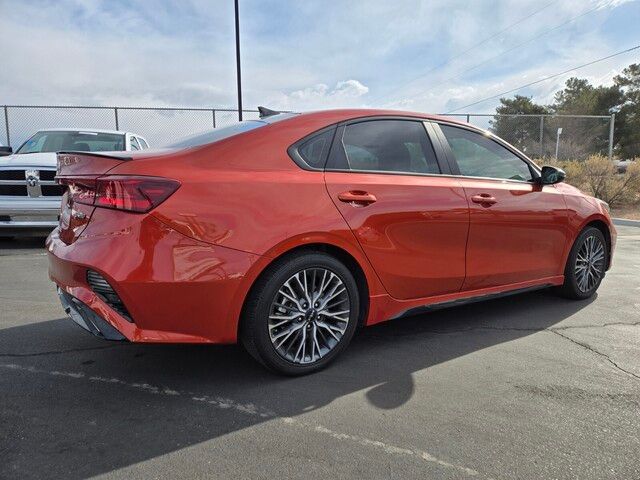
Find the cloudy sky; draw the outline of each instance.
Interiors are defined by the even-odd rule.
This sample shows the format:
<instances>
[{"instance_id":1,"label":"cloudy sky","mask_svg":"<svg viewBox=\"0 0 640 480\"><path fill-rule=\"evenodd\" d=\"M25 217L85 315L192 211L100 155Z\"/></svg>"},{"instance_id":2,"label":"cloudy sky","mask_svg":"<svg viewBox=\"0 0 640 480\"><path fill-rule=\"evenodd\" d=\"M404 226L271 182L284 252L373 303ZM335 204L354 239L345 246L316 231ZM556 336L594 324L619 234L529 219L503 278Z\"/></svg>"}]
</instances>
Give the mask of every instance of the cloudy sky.
<instances>
[{"instance_id":1,"label":"cloudy sky","mask_svg":"<svg viewBox=\"0 0 640 480\"><path fill-rule=\"evenodd\" d=\"M240 0L244 99L246 108L261 105L284 109L303 110L350 106L381 106L433 112L445 112L630 47L640 44L640 0L423 0L298 1ZM37 104L234 107L235 101L235 68L232 0L56 0L0 0L0 104ZM640 50L573 72L603 84L628 64L640 61ZM555 91L571 74L519 91L545 103ZM498 100L490 100L465 111L492 112Z\"/></svg>"}]
</instances>

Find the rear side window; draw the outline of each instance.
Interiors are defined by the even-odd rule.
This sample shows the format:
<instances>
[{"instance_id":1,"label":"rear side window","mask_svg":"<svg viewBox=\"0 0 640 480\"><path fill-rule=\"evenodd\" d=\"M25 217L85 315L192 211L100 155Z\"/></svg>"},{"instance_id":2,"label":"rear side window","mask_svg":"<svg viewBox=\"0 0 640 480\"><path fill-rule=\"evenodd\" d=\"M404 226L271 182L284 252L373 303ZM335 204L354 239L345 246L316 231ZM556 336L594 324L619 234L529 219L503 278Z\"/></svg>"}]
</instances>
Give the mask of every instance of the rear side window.
<instances>
[{"instance_id":1,"label":"rear side window","mask_svg":"<svg viewBox=\"0 0 640 480\"><path fill-rule=\"evenodd\" d=\"M481 134L464 129L445 125L439 125L448 142L460 171L461 175L475 177L480 177L526 181L532 181L532 173L527 163L509 150L493 140Z\"/></svg>"},{"instance_id":2,"label":"rear side window","mask_svg":"<svg viewBox=\"0 0 640 480\"><path fill-rule=\"evenodd\" d=\"M372 120L346 125L341 140L334 149L328 168L343 170L382 172L392 172L413 174L439 174L440 170L436 158L435 152L422 122L407 120Z\"/></svg>"},{"instance_id":3,"label":"rear side window","mask_svg":"<svg viewBox=\"0 0 640 480\"><path fill-rule=\"evenodd\" d=\"M132 136L130 140L131 144L131 149L134 150L139 150L141 149L136 138L137 137Z\"/></svg>"},{"instance_id":4,"label":"rear side window","mask_svg":"<svg viewBox=\"0 0 640 480\"><path fill-rule=\"evenodd\" d=\"M314 136L311 138L303 142L297 149L298 153L307 165L315 169L323 169L335 130L336 129L331 129Z\"/></svg>"}]
</instances>

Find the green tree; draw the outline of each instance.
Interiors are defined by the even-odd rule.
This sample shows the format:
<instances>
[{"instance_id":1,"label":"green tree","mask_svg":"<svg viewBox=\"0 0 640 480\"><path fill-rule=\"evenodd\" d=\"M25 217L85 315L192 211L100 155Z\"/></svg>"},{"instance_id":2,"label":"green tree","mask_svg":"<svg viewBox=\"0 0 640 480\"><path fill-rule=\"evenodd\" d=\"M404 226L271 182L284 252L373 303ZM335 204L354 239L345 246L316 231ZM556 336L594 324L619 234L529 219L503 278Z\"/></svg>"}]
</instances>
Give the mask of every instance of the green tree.
<instances>
[{"instance_id":1,"label":"green tree","mask_svg":"<svg viewBox=\"0 0 640 480\"><path fill-rule=\"evenodd\" d=\"M522 150L534 155L554 156L558 127L563 129L560 145L560 157L581 159L593 154L607 155L609 144L609 121L605 119L554 117L545 118L542 135L544 144L540 145L540 117L517 117L508 115L529 114L584 115L608 116L615 113L614 150L618 156L625 158L640 157L640 64L632 64L615 77L612 85L604 86L594 86L588 80L574 77L567 80L563 89L555 94L553 104L546 106L536 104L530 97L516 95L512 98L501 98L495 113L503 116L496 116L490 123L491 130Z\"/></svg>"},{"instance_id":2,"label":"green tree","mask_svg":"<svg viewBox=\"0 0 640 480\"><path fill-rule=\"evenodd\" d=\"M593 86L587 80L574 77L567 80L564 89L556 93L552 107L553 112L560 115L610 115L619 111L624 101L624 95L622 89L616 84L609 86ZM562 127L565 140L565 156L574 156L581 157L594 153L607 154L609 143L609 120L604 120L581 118L559 118L554 121ZM625 120L624 115L617 115L614 136L614 145L619 143L621 133Z\"/></svg>"},{"instance_id":3,"label":"green tree","mask_svg":"<svg viewBox=\"0 0 640 480\"><path fill-rule=\"evenodd\" d=\"M500 104L496 109L496 115L490 122L490 130L500 137L506 140L521 150L531 154L537 154L539 151L539 133L540 117L517 116L520 115L537 115L550 113L548 107L534 103L531 97L516 95L512 98L500 98Z\"/></svg>"},{"instance_id":4,"label":"green tree","mask_svg":"<svg viewBox=\"0 0 640 480\"><path fill-rule=\"evenodd\" d=\"M616 124L621 123L616 130L618 137L619 155L624 158L640 157L640 64L632 64L623 70L622 74L614 77L614 84L623 91L623 102L616 117ZM620 122L617 121L620 116Z\"/></svg>"}]
</instances>

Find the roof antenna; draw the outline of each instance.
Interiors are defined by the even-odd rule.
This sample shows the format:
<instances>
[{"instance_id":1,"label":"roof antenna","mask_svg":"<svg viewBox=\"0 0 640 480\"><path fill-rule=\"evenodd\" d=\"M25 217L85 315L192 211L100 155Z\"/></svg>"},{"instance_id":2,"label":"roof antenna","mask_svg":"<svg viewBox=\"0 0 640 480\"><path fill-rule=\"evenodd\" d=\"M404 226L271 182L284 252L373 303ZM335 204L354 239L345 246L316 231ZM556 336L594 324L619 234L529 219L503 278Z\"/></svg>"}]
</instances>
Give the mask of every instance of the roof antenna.
<instances>
[{"instance_id":1,"label":"roof antenna","mask_svg":"<svg viewBox=\"0 0 640 480\"><path fill-rule=\"evenodd\" d=\"M283 112L276 111L262 106L258 106L259 116L259 118L264 118L282 113Z\"/></svg>"}]
</instances>

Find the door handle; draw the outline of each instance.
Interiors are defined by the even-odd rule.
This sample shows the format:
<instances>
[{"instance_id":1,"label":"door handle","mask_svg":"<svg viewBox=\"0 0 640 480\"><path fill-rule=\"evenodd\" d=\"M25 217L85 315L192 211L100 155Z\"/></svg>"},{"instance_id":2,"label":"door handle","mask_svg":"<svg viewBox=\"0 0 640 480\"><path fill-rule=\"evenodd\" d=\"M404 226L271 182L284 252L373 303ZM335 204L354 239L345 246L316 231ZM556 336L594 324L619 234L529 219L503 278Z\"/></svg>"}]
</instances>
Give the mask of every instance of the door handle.
<instances>
[{"instance_id":1,"label":"door handle","mask_svg":"<svg viewBox=\"0 0 640 480\"><path fill-rule=\"evenodd\" d=\"M489 194L483 193L482 194L478 194L471 197L471 200L475 203L482 204L480 205L486 206L490 206L496 203L497 203L497 199Z\"/></svg>"},{"instance_id":2,"label":"door handle","mask_svg":"<svg viewBox=\"0 0 640 480\"><path fill-rule=\"evenodd\" d=\"M364 191L354 190L349 191L338 194L338 199L342 202L349 203L355 206L366 206L371 204L377 201L377 199L374 195Z\"/></svg>"}]
</instances>

